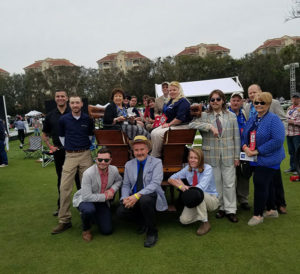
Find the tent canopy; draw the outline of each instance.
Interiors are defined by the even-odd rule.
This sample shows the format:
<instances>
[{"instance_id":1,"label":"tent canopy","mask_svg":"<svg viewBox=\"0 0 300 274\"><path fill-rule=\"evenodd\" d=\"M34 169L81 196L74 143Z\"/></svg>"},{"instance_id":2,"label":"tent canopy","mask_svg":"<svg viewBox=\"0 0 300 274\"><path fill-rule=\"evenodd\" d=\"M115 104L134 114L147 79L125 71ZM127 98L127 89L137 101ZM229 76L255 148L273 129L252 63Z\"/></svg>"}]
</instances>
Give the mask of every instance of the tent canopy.
<instances>
[{"instance_id":1,"label":"tent canopy","mask_svg":"<svg viewBox=\"0 0 300 274\"><path fill-rule=\"evenodd\" d=\"M24 115L26 116L33 117L41 115L42 113L35 110L31 111L28 113Z\"/></svg>"},{"instance_id":2,"label":"tent canopy","mask_svg":"<svg viewBox=\"0 0 300 274\"><path fill-rule=\"evenodd\" d=\"M238 76L233 77L229 78L224 78L209 80L196 81L188 82L182 82L180 83L183 89L185 97L193 97L208 96L213 90L218 89L222 91L226 94L230 94L234 92L244 92L244 90L240 82L239 83L239 81ZM162 91L162 87L161 84L155 84L156 97L157 96L158 97L163 95Z\"/></svg>"}]
</instances>

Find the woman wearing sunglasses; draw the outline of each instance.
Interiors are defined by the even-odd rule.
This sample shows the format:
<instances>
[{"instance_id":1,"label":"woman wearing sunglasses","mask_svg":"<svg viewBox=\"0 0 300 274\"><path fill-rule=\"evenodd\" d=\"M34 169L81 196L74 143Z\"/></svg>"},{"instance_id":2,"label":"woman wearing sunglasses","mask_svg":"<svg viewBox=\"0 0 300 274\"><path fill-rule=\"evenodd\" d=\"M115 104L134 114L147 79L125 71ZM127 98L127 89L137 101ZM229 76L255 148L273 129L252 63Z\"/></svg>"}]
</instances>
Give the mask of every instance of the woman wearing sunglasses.
<instances>
[{"instance_id":1,"label":"woman wearing sunglasses","mask_svg":"<svg viewBox=\"0 0 300 274\"><path fill-rule=\"evenodd\" d=\"M209 96L209 107L207 111L202 113L201 118L196 118L189 124L190 128L198 129L201 133L202 137L202 149L204 153L205 162L213 167L213 171L220 204L219 210L216 215L216 218L220 219L226 217L233 223L239 222L236 213L237 208L236 204L235 167L239 165L240 145L240 137L239 128L235 114L226 110L226 101L224 93L220 90L213 90Z\"/></svg>"},{"instance_id":2,"label":"woman wearing sunglasses","mask_svg":"<svg viewBox=\"0 0 300 274\"><path fill-rule=\"evenodd\" d=\"M269 112L269 109L272 102L272 95L268 92L261 92L254 97L254 106L257 114L249 119L244 129L242 137L242 150L249 156L257 156L257 160L249 163L253 167L254 197L254 216L249 220L248 225L253 226L263 223L264 217L273 218L278 218L275 202L274 184L273 183L276 172L280 167L281 161L285 158L285 154L283 146L285 135L285 131L283 123L276 114ZM264 213L265 207L268 210Z\"/></svg>"}]
</instances>

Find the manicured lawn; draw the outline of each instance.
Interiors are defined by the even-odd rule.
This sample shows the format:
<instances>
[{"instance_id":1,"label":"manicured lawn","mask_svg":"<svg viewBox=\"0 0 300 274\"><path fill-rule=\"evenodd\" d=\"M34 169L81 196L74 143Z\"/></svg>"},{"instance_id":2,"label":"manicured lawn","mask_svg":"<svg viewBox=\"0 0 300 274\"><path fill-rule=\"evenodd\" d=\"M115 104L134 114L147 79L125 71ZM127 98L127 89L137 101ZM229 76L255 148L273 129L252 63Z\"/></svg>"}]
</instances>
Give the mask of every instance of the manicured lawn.
<instances>
[{"instance_id":1,"label":"manicured lawn","mask_svg":"<svg viewBox=\"0 0 300 274\"><path fill-rule=\"evenodd\" d=\"M207 235L200 237L194 235L199 223L185 227L180 225L178 221L178 213L160 213L158 217L159 240L155 248L147 249L143 247L143 236L135 235L135 225L122 222L114 218L115 233L110 236L98 235L95 227L93 231L94 237L92 243L85 243L81 238L81 222L77 210L72 207L73 221L73 228L59 235L51 235L50 231L58 222L51 214L56 208L57 191L54 163L43 169L34 159L24 159L24 154L18 147L18 141L13 141L8 155L9 159L9 166L0 170L0 273L299 273L300 249L300 205L299 201L300 187L300 182L290 182L288 175L283 174L286 195L288 214L272 220L268 219L262 224L256 227L248 227L247 222L251 216L251 212L239 212L238 216L240 220L237 224L230 223L227 219L216 220L213 213L209 214L212 230ZM282 165L282 171L289 166L286 159ZM253 188L251 183L251 206ZM117 204L116 200L113 211Z\"/></svg>"}]
</instances>

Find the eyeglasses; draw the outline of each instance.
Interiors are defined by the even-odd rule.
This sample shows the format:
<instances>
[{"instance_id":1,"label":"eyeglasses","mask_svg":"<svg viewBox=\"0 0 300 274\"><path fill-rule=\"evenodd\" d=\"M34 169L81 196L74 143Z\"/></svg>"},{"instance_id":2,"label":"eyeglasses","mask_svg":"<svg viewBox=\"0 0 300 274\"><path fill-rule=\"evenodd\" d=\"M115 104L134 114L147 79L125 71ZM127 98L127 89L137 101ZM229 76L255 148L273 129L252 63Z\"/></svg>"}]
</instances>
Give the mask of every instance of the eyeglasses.
<instances>
[{"instance_id":1,"label":"eyeglasses","mask_svg":"<svg viewBox=\"0 0 300 274\"><path fill-rule=\"evenodd\" d=\"M106 164L107 163L112 159L110 159L96 158L98 159L97 160L100 164L103 160Z\"/></svg>"},{"instance_id":2,"label":"eyeglasses","mask_svg":"<svg viewBox=\"0 0 300 274\"><path fill-rule=\"evenodd\" d=\"M261 102L257 101L256 102L255 100L254 105L260 105L258 104L262 105L265 105L266 103L262 101Z\"/></svg>"},{"instance_id":3,"label":"eyeglasses","mask_svg":"<svg viewBox=\"0 0 300 274\"><path fill-rule=\"evenodd\" d=\"M211 97L210 102L215 102L216 101L220 102L222 100L219 96L218 98L212 98Z\"/></svg>"}]
</instances>

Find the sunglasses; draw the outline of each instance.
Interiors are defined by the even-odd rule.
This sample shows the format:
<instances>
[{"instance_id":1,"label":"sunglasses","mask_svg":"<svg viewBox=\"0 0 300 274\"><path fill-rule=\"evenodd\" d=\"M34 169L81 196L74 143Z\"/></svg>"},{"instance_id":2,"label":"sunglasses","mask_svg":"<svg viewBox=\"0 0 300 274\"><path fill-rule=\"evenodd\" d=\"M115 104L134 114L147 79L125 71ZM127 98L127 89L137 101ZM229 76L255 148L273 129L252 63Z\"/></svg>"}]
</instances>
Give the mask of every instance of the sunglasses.
<instances>
[{"instance_id":1,"label":"sunglasses","mask_svg":"<svg viewBox=\"0 0 300 274\"><path fill-rule=\"evenodd\" d=\"M257 101L256 102L255 100L254 105L260 105L258 104L262 105L265 105L266 103L262 101L261 102Z\"/></svg>"},{"instance_id":2,"label":"sunglasses","mask_svg":"<svg viewBox=\"0 0 300 274\"><path fill-rule=\"evenodd\" d=\"M98 159L97 160L100 164L103 160L106 164L107 163L112 159L110 159L96 158Z\"/></svg>"},{"instance_id":3,"label":"sunglasses","mask_svg":"<svg viewBox=\"0 0 300 274\"><path fill-rule=\"evenodd\" d=\"M218 98L212 98L211 97L210 102L216 102L214 101L220 102L222 100L219 96Z\"/></svg>"}]
</instances>

